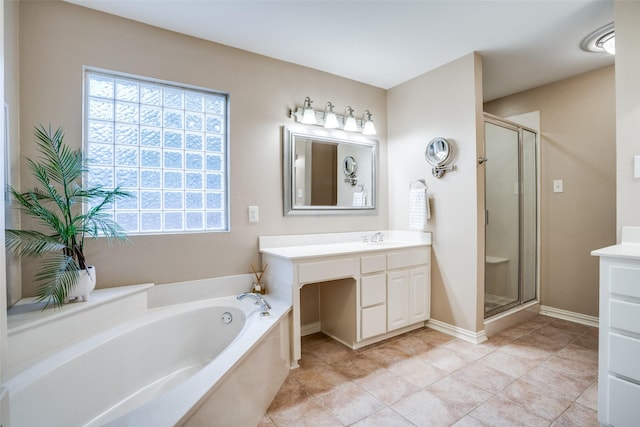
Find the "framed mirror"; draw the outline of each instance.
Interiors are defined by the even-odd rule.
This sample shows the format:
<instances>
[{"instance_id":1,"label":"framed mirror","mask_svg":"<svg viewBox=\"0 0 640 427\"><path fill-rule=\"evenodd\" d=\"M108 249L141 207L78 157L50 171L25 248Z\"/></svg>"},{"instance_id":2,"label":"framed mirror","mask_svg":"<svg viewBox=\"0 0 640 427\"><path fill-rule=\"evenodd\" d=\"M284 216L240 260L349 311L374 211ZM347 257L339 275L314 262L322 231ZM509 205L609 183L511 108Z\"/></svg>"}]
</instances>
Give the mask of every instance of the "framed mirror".
<instances>
[{"instance_id":1,"label":"framed mirror","mask_svg":"<svg viewBox=\"0 0 640 427\"><path fill-rule=\"evenodd\" d=\"M283 170L284 212L285 216L296 215L363 215L376 213L377 185L377 153L378 141L370 137L335 129L327 129L311 126L294 125L283 127Z\"/></svg>"}]
</instances>

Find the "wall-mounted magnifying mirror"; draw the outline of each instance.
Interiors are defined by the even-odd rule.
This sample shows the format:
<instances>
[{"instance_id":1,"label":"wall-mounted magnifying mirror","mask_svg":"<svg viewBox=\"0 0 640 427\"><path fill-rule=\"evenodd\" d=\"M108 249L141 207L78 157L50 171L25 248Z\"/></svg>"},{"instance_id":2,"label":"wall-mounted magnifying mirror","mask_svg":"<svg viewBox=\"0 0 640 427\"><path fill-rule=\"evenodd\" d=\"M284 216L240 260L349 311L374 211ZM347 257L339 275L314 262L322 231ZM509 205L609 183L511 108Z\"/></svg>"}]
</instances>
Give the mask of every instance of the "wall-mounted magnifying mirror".
<instances>
[{"instance_id":1,"label":"wall-mounted magnifying mirror","mask_svg":"<svg viewBox=\"0 0 640 427\"><path fill-rule=\"evenodd\" d=\"M284 211L285 215L317 215L372 214L376 213L377 153L378 141L369 137L335 129L327 129L309 126L294 125L283 127L283 145L284 161L283 165Z\"/></svg>"},{"instance_id":2,"label":"wall-mounted magnifying mirror","mask_svg":"<svg viewBox=\"0 0 640 427\"><path fill-rule=\"evenodd\" d=\"M357 170L357 163L353 156L347 156L344 158L343 165L343 171L345 175L349 176L355 174Z\"/></svg>"},{"instance_id":3,"label":"wall-mounted magnifying mirror","mask_svg":"<svg viewBox=\"0 0 640 427\"><path fill-rule=\"evenodd\" d=\"M446 164L452 159L452 147L447 139L440 137L436 137L428 142L425 153L425 158L429 164L433 166L432 173L435 177L440 178L448 171L453 170L455 166Z\"/></svg>"}]
</instances>

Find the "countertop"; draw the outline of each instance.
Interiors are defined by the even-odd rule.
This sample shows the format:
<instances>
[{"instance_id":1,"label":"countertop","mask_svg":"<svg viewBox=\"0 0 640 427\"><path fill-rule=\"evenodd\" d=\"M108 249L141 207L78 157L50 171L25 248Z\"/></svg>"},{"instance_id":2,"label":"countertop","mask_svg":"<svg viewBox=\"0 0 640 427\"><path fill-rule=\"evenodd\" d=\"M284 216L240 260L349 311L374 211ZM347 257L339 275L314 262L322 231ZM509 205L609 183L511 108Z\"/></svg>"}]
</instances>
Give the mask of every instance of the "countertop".
<instances>
[{"instance_id":1,"label":"countertop","mask_svg":"<svg viewBox=\"0 0 640 427\"><path fill-rule=\"evenodd\" d=\"M282 247L261 249L261 253L292 260L319 257L365 253L417 247L428 247L429 243L419 242L393 241L385 241L381 242L376 242L364 243L358 242L336 243Z\"/></svg>"}]
</instances>

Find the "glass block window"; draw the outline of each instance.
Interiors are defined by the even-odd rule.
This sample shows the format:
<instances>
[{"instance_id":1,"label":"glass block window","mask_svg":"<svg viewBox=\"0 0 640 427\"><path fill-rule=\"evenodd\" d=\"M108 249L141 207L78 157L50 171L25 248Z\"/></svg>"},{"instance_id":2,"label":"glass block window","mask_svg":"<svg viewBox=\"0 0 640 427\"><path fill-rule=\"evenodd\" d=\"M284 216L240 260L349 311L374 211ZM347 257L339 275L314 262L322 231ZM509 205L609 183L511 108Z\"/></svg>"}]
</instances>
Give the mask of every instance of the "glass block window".
<instances>
[{"instance_id":1,"label":"glass block window","mask_svg":"<svg viewBox=\"0 0 640 427\"><path fill-rule=\"evenodd\" d=\"M101 71L87 70L85 74L85 101L84 132L88 172L86 180L89 186L99 185L109 189L119 185L136 196L117 202L110 209L114 219L131 234L149 234L218 231L228 231L228 169L227 165L228 133L228 95L206 90Z\"/></svg>"}]
</instances>

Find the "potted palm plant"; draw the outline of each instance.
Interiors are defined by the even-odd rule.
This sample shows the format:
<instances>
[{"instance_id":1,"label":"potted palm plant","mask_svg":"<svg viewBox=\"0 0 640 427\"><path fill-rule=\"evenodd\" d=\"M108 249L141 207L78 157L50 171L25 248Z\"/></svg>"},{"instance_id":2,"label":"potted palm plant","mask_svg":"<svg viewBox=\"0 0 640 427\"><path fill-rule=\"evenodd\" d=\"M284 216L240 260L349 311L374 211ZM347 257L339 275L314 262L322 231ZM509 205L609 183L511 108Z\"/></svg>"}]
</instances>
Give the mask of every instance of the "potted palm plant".
<instances>
[{"instance_id":1,"label":"potted palm plant","mask_svg":"<svg viewBox=\"0 0 640 427\"><path fill-rule=\"evenodd\" d=\"M108 239L128 240L126 233L105 210L119 198L131 197L131 194L118 188L106 189L101 187L83 188L81 182L83 174L87 172L81 150L74 150L63 143L64 135L61 127L54 131L41 125L35 128L35 138L40 156L37 160L27 159L29 169L38 185L22 193L9 186L9 191L18 208L40 225L37 230L6 229L6 247L10 252L19 256L43 257L35 277L39 283L36 294L38 302L46 301L45 307L52 301L58 308L71 297L82 297L87 301L88 295L95 286L95 267L87 264L84 253L85 237L94 238L102 236Z\"/></svg>"}]
</instances>

